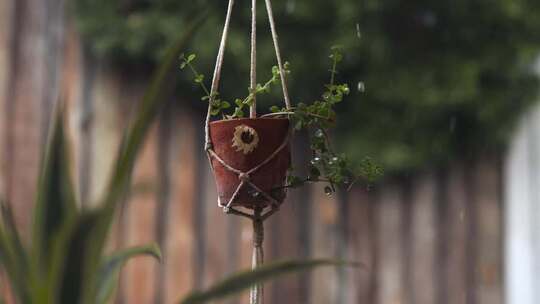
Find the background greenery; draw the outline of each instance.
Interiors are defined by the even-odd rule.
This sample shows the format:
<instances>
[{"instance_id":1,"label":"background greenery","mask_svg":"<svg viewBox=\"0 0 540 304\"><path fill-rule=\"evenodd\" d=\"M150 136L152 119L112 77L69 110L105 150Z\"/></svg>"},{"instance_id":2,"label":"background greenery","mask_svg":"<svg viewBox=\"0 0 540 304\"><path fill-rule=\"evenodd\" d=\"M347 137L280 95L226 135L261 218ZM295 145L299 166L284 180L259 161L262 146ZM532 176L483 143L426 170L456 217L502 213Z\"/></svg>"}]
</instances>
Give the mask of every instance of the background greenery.
<instances>
[{"instance_id":1,"label":"background greenery","mask_svg":"<svg viewBox=\"0 0 540 304\"><path fill-rule=\"evenodd\" d=\"M355 159L370 155L385 166L386 171L401 171L432 163L442 163L456 157L465 157L479 151L503 148L517 119L536 97L538 80L531 69L540 45L540 2L533 0L450 0L438 1L416 0L289 0L273 2L285 58L292 63L291 89L294 102L313 100L319 96L321 85L327 82L329 60L326 56L331 45L342 44L346 55L340 76L354 88L363 82L366 92L357 91L340 106L341 118L337 130L340 146ZM89 48L96 55L108 58L120 68L139 66L154 66L164 54L167 47L181 35L189 22L202 11L209 10L208 20L199 30L188 49L199 54L200 71L211 71L216 53L227 1L129 0L75 0L72 7L75 18ZM229 99L245 95L248 84L248 58L249 0L237 1L221 92ZM259 77L265 80L270 74L270 66L275 64L263 2L259 3ZM203 107L196 102L200 93L192 85L188 73L180 74L182 78L176 87L188 106ZM276 89L273 101L279 95Z\"/></svg>"}]
</instances>

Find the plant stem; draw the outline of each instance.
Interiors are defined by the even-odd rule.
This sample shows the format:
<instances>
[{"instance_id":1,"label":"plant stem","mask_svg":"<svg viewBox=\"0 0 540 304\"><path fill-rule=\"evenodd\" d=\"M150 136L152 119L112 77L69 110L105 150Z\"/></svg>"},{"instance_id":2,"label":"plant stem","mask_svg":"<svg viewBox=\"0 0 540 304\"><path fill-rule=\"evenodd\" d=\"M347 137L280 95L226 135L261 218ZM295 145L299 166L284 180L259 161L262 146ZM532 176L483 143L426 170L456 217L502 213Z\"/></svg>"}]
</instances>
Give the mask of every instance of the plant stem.
<instances>
[{"instance_id":1,"label":"plant stem","mask_svg":"<svg viewBox=\"0 0 540 304\"><path fill-rule=\"evenodd\" d=\"M200 87L202 88L205 93L207 97L211 98L211 94L209 90L204 83L204 81L200 81L202 82L199 82ZM195 77L197 77L200 75L193 65L191 63L187 63L187 65L190 69Z\"/></svg>"},{"instance_id":2,"label":"plant stem","mask_svg":"<svg viewBox=\"0 0 540 304\"><path fill-rule=\"evenodd\" d=\"M335 76L337 72L337 59L336 54L333 59L332 69L331 71L330 86L333 86L335 81Z\"/></svg>"}]
</instances>

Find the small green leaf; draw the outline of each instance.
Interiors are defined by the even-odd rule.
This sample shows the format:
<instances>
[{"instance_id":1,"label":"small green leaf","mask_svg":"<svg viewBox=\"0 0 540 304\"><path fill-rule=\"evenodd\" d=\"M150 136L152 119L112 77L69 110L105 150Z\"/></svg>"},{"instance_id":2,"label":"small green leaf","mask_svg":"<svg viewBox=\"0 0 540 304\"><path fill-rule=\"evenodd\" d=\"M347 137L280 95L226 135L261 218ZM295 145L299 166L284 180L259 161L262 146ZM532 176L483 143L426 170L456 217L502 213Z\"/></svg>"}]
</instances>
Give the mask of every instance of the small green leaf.
<instances>
[{"instance_id":1,"label":"small green leaf","mask_svg":"<svg viewBox=\"0 0 540 304\"><path fill-rule=\"evenodd\" d=\"M194 82L199 84L203 82L205 77L204 76L203 74L199 74L194 78Z\"/></svg>"},{"instance_id":2,"label":"small green leaf","mask_svg":"<svg viewBox=\"0 0 540 304\"><path fill-rule=\"evenodd\" d=\"M211 110L211 114L212 116L216 116L220 114L221 110L220 108L215 108Z\"/></svg>"},{"instance_id":3,"label":"small green leaf","mask_svg":"<svg viewBox=\"0 0 540 304\"><path fill-rule=\"evenodd\" d=\"M226 101L222 101L220 106L222 110L223 109L227 109L231 107L231 104L230 103Z\"/></svg>"},{"instance_id":4,"label":"small green leaf","mask_svg":"<svg viewBox=\"0 0 540 304\"><path fill-rule=\"evenodd\" d=\"M331 260L310 260L306 261L289 261L277 262L261 266L257 269L239 273L228 278L220 282L206 290L201 292L193 292L179 302L182 304L197 304L206 303L210 301L224 298L250 288L255 285L263 283L269 280L293 273L302 272L325 266L350 267L360 267L362 264Z\"/></svg>"},{"instance_id":5,"label":"small green leaf","mask_svg":"<svg viewBox=\"0 0 540 304\"><path fill-rule=\"evenodd\" d=\"M189 63L193 62L194 59L195 61L196 55L197 54L192 54L188 55L187 59L187 63Z\"/></svg>"},{"instance_id":6,"label":"small green leaf","mask_svg":"<svg viewBox=\"0 0 540 304\"><path fill-rule=\"evenodd\" d=\"M272 106L270 109L271 112L273 113L277 113L281 111L281 110L282 109L277 106Z\"/></svg>"},{"instance_id":7,"label":"small green leaf","mask_svg":"<svg viewBox=\"0 0 540 304\"><path fill-rule=\"evenodd\" d=\"M244 111L240 108L236 108L234 115L235 117L239 118L243 118L245 114L244 115Z\"/></svg>"}]
</instances>

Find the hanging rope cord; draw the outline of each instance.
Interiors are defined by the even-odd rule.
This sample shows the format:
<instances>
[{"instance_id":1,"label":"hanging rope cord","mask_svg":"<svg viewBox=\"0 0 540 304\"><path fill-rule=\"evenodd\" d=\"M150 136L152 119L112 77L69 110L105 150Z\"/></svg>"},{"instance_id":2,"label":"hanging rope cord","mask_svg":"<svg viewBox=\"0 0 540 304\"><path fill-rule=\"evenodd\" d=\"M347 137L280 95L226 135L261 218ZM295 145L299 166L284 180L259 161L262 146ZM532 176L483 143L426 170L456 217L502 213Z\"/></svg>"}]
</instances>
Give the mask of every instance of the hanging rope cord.
<instances>
[{"instance_id":1,"label":"hanging rope cord","mask_svg":"<svg viewBox=\"0 0 540 304\"><path fill-rule=\"evenodd\" d=\"M225 162L213 149L210 134L210 123L211 119L212 105L217 95L219 86L230 25L235 0L229 0L226 17L212 80L209 104L205 124L205 149L212 167L212 157L216 160L228 170L238 175L240 182L228 203L225 205L218 200L218 205L223 208L226 213L237 215L249 218L253 221L254 234L253 239L254 242L252 260L252 267L255 268L262 264L264 260L263 244L264 236L264 231L263 222L278 210L279 204L275 199L252 182L250 176L271 161L287 146L292 135L292 129L290 128L282 143L271 155L258 165L246 172L236 169ZM233 203L239 194L241 189L247 185L254 189L271 203L271 210L264 213L263 207L255 207L252 215L232 208ZM257 118L255 89L257 85L256 69L257 65L256 58L257 53L256 48L257 39L256 4L257 0L252 0L251 41L250 72L250 90L253 95L253 103L250 107L250 118ZM268 17L279 71L285 106L287 110L291 110L291 105L286 80L286 76L282 60L272 7L271 0L265 0ZM252 288L250 295L250 304L263 304L263 285L257 285Z\"/></svg>"},{"instance_id":2,"label":"hanging rope cord","mask_svg":"<svg viewBox=\"0 0 540 304\"><path fill-rule=\"evenodd\" d=\"M209 129L211 117L211 106L216 96L220 81L225 52L233 9L236 0L229 0L226 18L224 26L220 45L216 61L211 87L211 95L205 123L205 137L207 150L212 148ZM274 19L271 0L265 0L270 26L278 66L280 73L280 77L285 105L288 110L292 109L286 81L286 76L279 46L279 41ZM251 45L251 58L250 81L250 88L253 90L256 86L256 4L256 0L252 0L252 22ZM256 118L256 102L255 100L250 113L251 118Z\"/></svg>"}]
</instances>

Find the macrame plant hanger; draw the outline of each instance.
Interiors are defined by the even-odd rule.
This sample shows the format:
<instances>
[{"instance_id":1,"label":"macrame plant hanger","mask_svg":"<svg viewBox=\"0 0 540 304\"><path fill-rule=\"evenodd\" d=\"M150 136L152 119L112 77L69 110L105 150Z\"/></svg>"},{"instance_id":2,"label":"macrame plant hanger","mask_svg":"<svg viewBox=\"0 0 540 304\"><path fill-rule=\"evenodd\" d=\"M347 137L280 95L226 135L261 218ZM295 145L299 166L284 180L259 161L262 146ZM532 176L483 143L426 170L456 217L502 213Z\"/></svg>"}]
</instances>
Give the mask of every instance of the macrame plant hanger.
<instances>
[{"instance_id":1,"label":"macrame plant hanger","mask_svg":"<svg viewBox=\"0 0 540 304\"><path fill-rule=\"evenodd\" d=\"M234 6L235 0L229 0L228 4L227 13L213 75L209 105L205 123L205 149L211 165L212 165L212 158L216 160L228 170L236 174L240 182L230 201L225 204L218 200L219 207L223 208L225 213L249 218L253 223L253 243L252 268L254 269L263 264L264 258L263 246L264 234L263 222L273 214L278 211L280 203L275 200L271 195L262 190L250 180L250 176L268 163L278 155L281 151L287 147L292 133L290 129L282 144L265 160L253 168L245 172L232 167L225 161L214 151L210 135L211 106L218 91L222 69L232 13ZM286 76L281 56L272 8L271 0L265 0L266 7L278 66L283 93L284 101L287 110L291 110L291 105L286 82ZM232 204L243 187L250 187L262 195L270 203L268 207L254 207L252 214L235 209ZM256 25L257 27L256 16L257 0L252 0L251 45L250 82L250 90L255 90L257 84L256 77L256 42L257 38ZM262 304L264 291L261 283L251 289L250 298L250 304ZM250 118L257 118L256 101L256 96L254 96L253 103L250 107Z\"/></svg>"}]
</instances>

